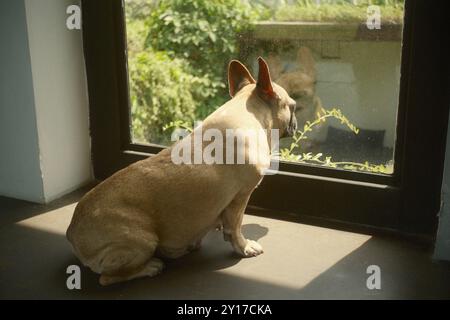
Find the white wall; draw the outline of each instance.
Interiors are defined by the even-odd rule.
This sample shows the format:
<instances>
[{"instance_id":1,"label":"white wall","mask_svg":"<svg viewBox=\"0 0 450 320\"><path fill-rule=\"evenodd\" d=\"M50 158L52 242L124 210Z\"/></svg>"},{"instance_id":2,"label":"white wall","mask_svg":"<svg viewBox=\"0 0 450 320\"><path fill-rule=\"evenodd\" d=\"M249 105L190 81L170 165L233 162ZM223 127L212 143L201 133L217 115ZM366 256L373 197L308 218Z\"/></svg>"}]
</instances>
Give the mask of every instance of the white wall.
<instances>
[{"instance_id":1,"label":"white wall","mask_svg":"<svg viewBox=\"0 0 450 320\"><path fill-rule=\"evenodd\" d=\"M1 24L8 24L7 28L1 28L2 50L5 37L10 40L7 52L0 62L2 69L0 81L2 85L0 124L2 154L6 150L0 159L0 194L36 202L48 202L83 185L92 179L90 155L90 143L88 119L88 104L86 80L83 57L81 31L66 29L66 7L77 2L73 0L1 0L0 18ZM22 11L21 20L14 16L10 17L11 9L19 6ZM16 31L20 20L21 32Z\"/></svg>"},{"instance_id":2,"label":"white wall","mask_svg":"<svg viewBox=\"0 0 450 320\"><path fill-rule=\"evenodd\" d=\"M36 202L44 202L44 193L39 158L39 151L32 77L27 35L26 16L24 2L19 0L1 0L0 5L0 110L0 195L18 198Z\"/></svg>"},{"instance_id":3,"label":"white wall","mask_svg":"<svg viewBox=\"0 0 450 320\"><path fill-rule=\"evenodd\" d=\"M87 89L82 46L82 36L80 30L67 30L66 25L66 8L78 1L70 0L25 0L31 61L33 78L36 112L45 200L50 201L84 184L91 179L90 145L88 115L88 104Z\"/></svg>"}]
</instances>

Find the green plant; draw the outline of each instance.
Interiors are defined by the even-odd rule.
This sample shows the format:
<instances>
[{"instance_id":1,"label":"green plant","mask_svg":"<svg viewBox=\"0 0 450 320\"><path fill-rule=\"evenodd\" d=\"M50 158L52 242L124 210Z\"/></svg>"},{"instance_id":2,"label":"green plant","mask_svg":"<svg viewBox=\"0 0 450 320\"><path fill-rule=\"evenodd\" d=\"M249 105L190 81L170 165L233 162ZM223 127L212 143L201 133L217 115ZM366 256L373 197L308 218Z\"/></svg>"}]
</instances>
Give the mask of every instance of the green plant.
<instances>
[{"instance_id":1,"label":"green plant","mask_svg":"<svg viewBox=\"0 0 450 320\"><path fill-rule=\"evenodd\" d=\"M146 22L147 32L145 47L160 51L166 51L171 58L184 59L190 65L192 74L202 81L196 91L192 93L199 103L196 109L197 118L203 118L219 106L224 103L227 98L226 84L226 63L237 56L238 37L250 29L256 16L254 10L245 1L235 0L165 0L158 3L151 12Z\"/></svg>"},{"instance_id":2,"label":"green plant","mask_svg":"<svg viewBox=\"0 0 450 320\"><path fill-rule=\"evenodd\" d=\"M125 5L126 15L128 60L133 139L142 142L168 143L168 135L162 128L164 124L177 120L203 119L227 100L228 94L226 87L226 63L237 55L239 36L250 29L255 16L255 7L238 0L126 0Z\"/></svg>"},{"instance_id":3,"label":"green plant","mask_svg":"<svg viewBox=\"0 0 450 320\"><path fill-rule=\"evenodd\" d=\"M181 120L175 120L177 121L172 121L164 126L162 131L166 131L170 129L175 129L179 128L185 130L189 133L192 133L193 131L193 127L189 122Z\"/></svg>"},{"instance_id":4,"label":"green plant","mask_svg":"<svg viewBox=\"0 0 450 320\"><path fill-rule=\"evenodd\" d=\"M363 23L367 20L367 9L368 5L376 5L380 6L382 21L391 23L402 23L403 19L403 15L404 1L394 0L359 0L356 5L348 1L341 0L333 1L326 1L322 0L319 6L315 1L305 0L298 0L295 4L282 6L274 12L274 20L279 21L296 21L319 22Z\"/></svg>"},{"instance_id":5,"label":"green plant","mask_svg":"<svg viewBox=\"0 0 450 320\"><path fill-rule=\"evenodd\" d=\"M130 82L130 92L133 139L140 142L145 142L150 141L165 144L170 141L170 136L165 133L163 129L164 125L176 119L184 121L193 121L195 118L195 111L197 106L197 102L192 93L201 81L201 80L191 74L190 66L183 59L171 58L165 52L155 51L149 49L133 56L130 60L129 66Z\"/></svg>"},{"instance_id":6,"label":"green plant","mask_svg":"<svg viewBox=\"0 0 450 320\"><path fill-rule=\"evenodd\" d=\"M145 40L148 33L148 27L146 26L146 22L147 18L158 3L154 0L125 0L125 14L126 22L127 44L127 52L129 57L132 58L137 54L145 50Z\"/></svg>"},{"instance_id":7,"label":"green plant","mask_svg":"<svg viewBox=\"0 0 450 320\"><path fill-rule=\"evenodd\" d=\"M353 133L358 134L360 130L350 122L342 113L339 109L334 108L330 110L323 109L317 113L317 117L313 122L307 121L302 130L297 130L292 139L293 140L289 148L284 148L280 150L279 158L283 160L300 163L304 163L317 164L328 167L357 171L362 171L376 173L391 174L393 170L392 166L380 165L374 165L367 162L362 163L354 162L333 162L331 156L325 156L321 153L314 154L310 152L306 153L301 153L301 141L308 139L307 133L312 131L318 125L325 122L329 118L334 118L340 121L344 125L348 127Z\"/></svg>"}]
</instances>

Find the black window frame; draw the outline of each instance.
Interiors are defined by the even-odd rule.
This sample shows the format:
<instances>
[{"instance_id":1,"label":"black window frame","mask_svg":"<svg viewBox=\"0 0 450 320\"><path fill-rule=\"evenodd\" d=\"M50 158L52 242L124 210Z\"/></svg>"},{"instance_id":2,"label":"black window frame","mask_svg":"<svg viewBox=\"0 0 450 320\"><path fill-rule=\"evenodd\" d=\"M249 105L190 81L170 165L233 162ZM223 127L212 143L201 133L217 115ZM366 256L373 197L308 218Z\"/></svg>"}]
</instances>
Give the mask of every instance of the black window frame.
<instances>
[{"instance_id":1,"label":"black window frame","mask_svg":"<svg viewBox=\"0 0 450 320\"><path fill-rule=\"evenodd\" d=\"M379 230L390 230L397 233L410 234L432 237L435 233L439 208L447 126L450 101L449 91L450 75L447 29L445 1L407 0L405 6L399 105L394 161L395 169L393 176L371 174L289 163L281 163L279 175L267 176L251 197L250 205L271 210L283 211L326 223L335 222L339 226L364 226ZM124 5L123 0L82 0L83 38L89 96L90 112L91 145L94 174L97 179L105 179L123 167L159 152L163 146L132 143L130 133L130 119Z\"/></svg>"}]
</instances>

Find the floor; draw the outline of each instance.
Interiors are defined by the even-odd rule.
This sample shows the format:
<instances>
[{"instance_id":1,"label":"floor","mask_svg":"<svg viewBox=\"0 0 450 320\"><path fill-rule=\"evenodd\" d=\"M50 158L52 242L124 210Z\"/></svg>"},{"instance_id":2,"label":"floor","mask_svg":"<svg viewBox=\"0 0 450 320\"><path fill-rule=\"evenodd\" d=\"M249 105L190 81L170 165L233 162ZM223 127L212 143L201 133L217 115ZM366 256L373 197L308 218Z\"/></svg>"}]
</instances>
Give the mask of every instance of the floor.
<instances>
[{"instance_id":1,"label":"floor","mask_svg":"<svg viewBox=\"0 0 450 320\"><path fill-rule=\"evenodd\" d=\"M264 246L265 254L255 258L241 259L233 253L230 244L223 241L221 232L211 232L206 238L201 249L177 260L167 261L165 272L154 278L144 278L104 288L98 284L98 276L81 266L81 290L69 290L66 286L66 267L78 264L64 235L77 201L86 190L79 190L49 205L38 205L6 198L0 198L0 298L5 299L232 299L391 299L450 298L450 264L431 260L431 249L402 240L341 231L280 220L278 214L271 218L249 215L244 218L243 232L250 239L258 240ZM369 276L366 272L369 265L378 265L381 271L381 289L369 290L365 284Z\"/></svg>"}]
</instances>

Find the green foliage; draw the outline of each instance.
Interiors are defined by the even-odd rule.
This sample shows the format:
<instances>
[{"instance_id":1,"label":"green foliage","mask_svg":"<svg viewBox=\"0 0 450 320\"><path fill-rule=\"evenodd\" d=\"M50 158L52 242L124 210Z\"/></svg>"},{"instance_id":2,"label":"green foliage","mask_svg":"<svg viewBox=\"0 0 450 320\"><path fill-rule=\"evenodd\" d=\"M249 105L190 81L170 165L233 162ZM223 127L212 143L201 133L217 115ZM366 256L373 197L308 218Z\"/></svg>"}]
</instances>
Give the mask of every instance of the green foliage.
<instances>
[{"instance_id":1,"label":"green foliage","mask_svg":"<svg viewBox=\"0 0 450 320\"><path fill-rule=\"evenodd\" d=\"M327 120L329 118L333 118L338 119L341 123L345 125L353 132L358 135L359 129L354 126L342 113L341 110L334 108L331 110L327 110L322 108L317 114L317 118L313 122L307 121L304 126L303 130L298 130L293 136L293 140L288 151L289 155L293 152L295 148L299 148L301 140L306 140L307 138L306 134L311 131L312 131L314 127Z\"/></svg>"},{"instance_id":2,"label":"green foliage","mask_svg":"<svg viewBox=\"0 0 450 320\"><path fill-rule=\"evenodd\" d=\"M293 140L289 148L282 148L278 156L283 160L292 162L303 163L316 164L328 167L346 169L346 170L372 172L372 173L393 174L393 166L377 165L370 164L366 161L365 163L349 162L333 162L331 156L325 156L321 153L314 154L310 152L306 153L301 153L301 141L308 139L306 134L314 129L314 127L324 122L329 118L334 118L339 120L344 125L350 129L353 133L358 134L360 130L350 122L342 113L339 109L334 108L330 110L323 109L317 113L317 118L312 122L308 121L304 126L303 130L297 130L293 137Z\"/></svg>"},{"instance_id":3,"label":"green foliage","mask_svg":"<svg viewBox=\"0 0 450 320\"><path fill-rule=\"evenodd\" d=\"M172 121L164 126L163 128L163 132L164 131L171 129L175 129L179 128L185 130L189 133L192 133L193 131L193 127L189 122L181 120L174 120L176 121Z\"/></svg>"},{"instance_id":4,"label":"green foliage","mask_svg":"<svg viewBox=\"0 0 450 320\"><path fill-rule=\"evenodd\" d=\"M158 6L154 8L146 21L148 32L145 44L146 48L166 51L171 58L185 59L190 66L193 74L197 77L202 79L200 86L195 94L199 104L196 111L199 118L203 118L226 101L228 97L226 89L226 65L230 59L237 57L238 37L250 29L255 16L251 6L240 0L166 0L159 2Z\"/></svg>"},{"instance_id":5,"label":"green foliage","mask_svg":"<svg viewBox=\"0 0 450 320\"><path fill-rule=\"evenodd\" d=\"M274 14L274 20L279 21L296 21L319 22L332 22L355 23L364 23L367 19L367 5L380 5L382 21L392 23L402 23L403 15L404 1L394 0L359 0L355 6L348 1L341 0L331 1L326 1L322 0L320 5L317 5L315 1L307 0L298 0L295 4L280 7Z\"/></svg>"},{"instance_id":6,"label":"green foliage","mask_svg":"<svg viewBox=\"0 0 450 320\"><path fill-rule=\"evenodd\" d=\"M238 57L239 38L251 30L255 20L266 20L272 15L277 20L329 21L342 22L360 22L366 20L366 5L371 4L381 5L383 20L402 21L403 0L358 0L358 6L351 5L349 1L339 0L321 0L321 5L317 7L316 0L298 0L292 5L282 5L275 9L262 0L249 1L239 0L125 0L129 68L132 129L134 139L141 142L154 142L165 144L169 142L168 131L163 129L165 125L176 121L191 122L195 119L203 119L229 98L226 86L226 65L230 59ZM297 158L293 150L283 150L285 157ZM339 114L335 113L328 116L340 118ZM322 160L313 156L312 161ZM306 127L303 133L309 132ZM315 126L314 122L307 125ZM303 138L297 141L298 145ZM350 123L344 122L348 127Z\"/></svg>"},{"instance_id":7,"label":"green foliage","mask_svg":"<svg viewBox=\"0 0 450 320\"><path fill-rule=\"evenodd\" d=\"M149 6L148 1L144 0L134 0L130 1L127 1L125 9L126 17L127 45L128 56L132 58L138 53L144 51L144 46L145 40L147 33L147 27L145 21L146 16L141 13L145 12L149 12L150 8L146 7L146 5Z\"/></svg>"},{"instance_id":8,"label":"green foliage","mask_svg":"<svg viewBox=\"0 0 450 320\"><path fill-rule=\"evenodd\" d=\"M177 120L203 119L228 99L228 93L226 87L226 63L237 56L239 35L249 30L255 17L254 10L251 6L239 0L129 0L126 1L127 41L129 62L130 96L132 107L132 129L134 139L143 142L168 143L168 134L162 130L164 124Z\"/></svg>"},{"instance_id":9,"label":"green foliage","mask_svg":"<svg viewBox=\"0 0 450 320\"><path fill-rule=\"evenodd\" d=\"M170 135L164 134L163 128L165 124L177 119L185 121L193 121L195 117L195 111L197 103L193 95L194 88L201 80L191 74L190 67L185 60L169 57L165 52L149 50L137 54L130 59L129 67L130 81L130 92L133 138L138 141L143 142L151 141L164 144L169 142Z\"/></svg>"},{"instance_id":10,"label":"green foliage","mask_svg":"<svg viewBox=\"0 0 450 320\"><path fill-rule=\"evenodd\" d=\"M153 0L125 0L125 12L127 21L127 25L130 21L144 20L150 13L157 4L157 2Z\"/></svg>"}]
</instances>

